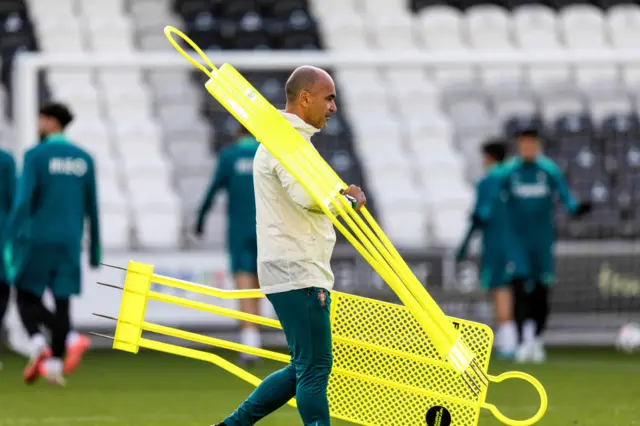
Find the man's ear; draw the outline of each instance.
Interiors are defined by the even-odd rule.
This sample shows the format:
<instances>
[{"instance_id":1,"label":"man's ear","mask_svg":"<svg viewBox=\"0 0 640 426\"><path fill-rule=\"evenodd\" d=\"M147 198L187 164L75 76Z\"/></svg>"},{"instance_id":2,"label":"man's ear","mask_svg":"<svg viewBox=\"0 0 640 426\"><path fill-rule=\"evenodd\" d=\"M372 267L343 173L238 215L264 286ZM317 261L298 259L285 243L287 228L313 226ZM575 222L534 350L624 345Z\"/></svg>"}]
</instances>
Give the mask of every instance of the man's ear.
<instances>
[{"instance_id":1,"label":"man's ear","mask_svg":"<svg viewBox=\"0 0 640 426\"><path fill-rule=\"evenodd\" d=\"M306 107L309 105L310 101L310 93L304 90L303 89L300 93L299 97L300 105L304 107Z\"/></svg>"}]
</instances>

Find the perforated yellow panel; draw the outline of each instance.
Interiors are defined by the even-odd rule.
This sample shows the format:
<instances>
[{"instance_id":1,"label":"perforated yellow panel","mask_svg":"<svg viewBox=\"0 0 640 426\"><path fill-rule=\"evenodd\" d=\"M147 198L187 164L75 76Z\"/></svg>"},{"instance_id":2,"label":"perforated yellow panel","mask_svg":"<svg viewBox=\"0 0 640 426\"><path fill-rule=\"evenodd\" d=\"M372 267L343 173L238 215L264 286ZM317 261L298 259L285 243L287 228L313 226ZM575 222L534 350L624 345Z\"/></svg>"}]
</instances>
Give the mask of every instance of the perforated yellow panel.
<instances>
[{"instance_id":1,"label":"perforated yellow panel","mask_svg":"<svg viewBox=\"0 0 640 426\"><path fill-rule=\"evenodd\" d=\"M485 389L479 396L475 396L464 381L448 362L442 359L424 331L406 308L402 306L336 292L333 299L332 313L334 364L334 370L329 383L329 397L332 414L361 421L365 423L386 426L425 426L427 412L432 406L443 406L450 412L453 426L477 425L480 407L485 397ZM487 372L493 339L492 329L484 325L456 319L466 343L476 354L478 364Z\"/></svg>"},{"instance_id":2,"label":"perforated yellow panel","mask_svg":"<svg viewBox=\"0 0 640 426\"><path fill-rule=\"evenodd\" d=\"M486 390L476 396L450 363L442 359L421 325L404 306L387 303L334 291L332 295L331 313L334 362L328 393L332 417L365 426L411 425L444 426L477 426L480 408L488 410L502 423L512 426L531 426L541 419L548 407L548 398L540 382L525 373L513 371L486 377L492 384L511 379L521 379L533 385L540 397L540 407L535 415L525 421L507 418L495 405L485 402ZM259 378L215 354L141 337L144 331L245 353L285 363L290 363L290 355L252 347L144 321L147 300L154 300L275 328L283 328L278 321L270 318L248 315L242 312L150 290L150 282L221 299L240 299L264 297L260 290L223 290L153 274L153 266L130 262L125 282L120 314L117 320L114 348L136 353L140 347L214 363L256 387L262 382ZM467 346L474 351L478 367L487 373L493 336L486 325L446 317L454 329L458 329ZM295 407L295 399L287 403Z\"/></svg>"}]
</instances>

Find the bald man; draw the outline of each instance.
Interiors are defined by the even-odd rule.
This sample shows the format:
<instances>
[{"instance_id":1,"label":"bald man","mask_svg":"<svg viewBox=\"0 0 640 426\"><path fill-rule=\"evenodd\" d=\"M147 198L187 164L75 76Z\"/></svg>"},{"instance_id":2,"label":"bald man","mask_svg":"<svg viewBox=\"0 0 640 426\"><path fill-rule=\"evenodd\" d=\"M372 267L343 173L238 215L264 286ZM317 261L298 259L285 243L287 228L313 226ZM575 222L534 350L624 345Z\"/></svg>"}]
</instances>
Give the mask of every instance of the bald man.
<instances>
[{"instance_id":1,"label":"bald man","mask_svg":"<svg viewBox=\"0 0 640 426\"><path fill-rule=\"evenodd\" d=\"M304 426L329 426L330 422L327 388L332 365L332 346L330 317L331 295L334 279L330 264L336 236L332 223L300 183L261 145L254 159L254 181L258 254L258 273L260 288L272 304L284 331L291 356L290 365L266 378L235 412L217 426L246 426L253 425L295 397ZM334 82L328 73L315 67L305 66L295 70L286 83L286 108L281 113L298 132L311 144L310 137L325 127L327 121L336 111ZM343 194L351 200L354 208L359 209L366 204L366 197L359 187L351 184Z\"/></svg>"}]
</instances>

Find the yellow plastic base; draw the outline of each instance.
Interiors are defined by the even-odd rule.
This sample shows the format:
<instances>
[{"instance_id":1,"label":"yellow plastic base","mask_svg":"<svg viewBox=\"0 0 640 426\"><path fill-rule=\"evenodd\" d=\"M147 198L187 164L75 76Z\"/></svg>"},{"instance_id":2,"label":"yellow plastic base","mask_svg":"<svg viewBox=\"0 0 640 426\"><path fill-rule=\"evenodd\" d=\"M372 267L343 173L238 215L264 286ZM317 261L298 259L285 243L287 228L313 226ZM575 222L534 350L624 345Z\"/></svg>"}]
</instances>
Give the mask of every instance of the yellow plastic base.
<instances>
[{"instance_id":1,"label":"yellow plastic base","mask_svg":"<svg viewBox=\"0 0 640 426\"><path fill-rule=\"evenodd\" d=\"M144 320L149 292L154 269L153 266L132 261L130 261L128 267L125 279L124 289L115 334L113 346L114 349L125 351L133 353L138 353L142 336L142 325Z\"/></svg>"},{"instance_id":2,"label":"yellow plastic base","mask_svg":"<svg viewBox=\"0 0 640 426\"><path fill-rule=\"evenodd\" d=\"M480 367L492 384L508 379L521 379L533 385L540 397L540 408L532 418L523 420L511 419L502 414L496 406L486 402L487 386L479 394L473 393L451 363L440 356L432 341L405 306L334 291L332 297L331 317L334 361L328 388L331 416L360 425L399 426L424 426L427 413L431 410L443 410L454 421L449 426L474 426L478 424L481 409L489 410L502 423L513 426L531 426L541 419L547 409L547 395L541 384L534 378L522 372L509 372L496 376L487 375L493 340L492 330L486 325L447 316L450 324L459 329L463 340L475 353ZM284 363L290 362L289 355L189 332L144 321L145 298L279 329L281 324L276 320L149 290L150 282L222 299L260 298L265 296L258 290L227 291L158 275L151 275L152 266L131 262L118 327L129 334L113 348L135 353L141 347L213 363L254 386L259 386L261 380L243 369L210 352L188 348L140 337L143 331L233 351L241 352ZM295 406L295 400L290 400L289 405Z\"/></svg>"}]
</instances>

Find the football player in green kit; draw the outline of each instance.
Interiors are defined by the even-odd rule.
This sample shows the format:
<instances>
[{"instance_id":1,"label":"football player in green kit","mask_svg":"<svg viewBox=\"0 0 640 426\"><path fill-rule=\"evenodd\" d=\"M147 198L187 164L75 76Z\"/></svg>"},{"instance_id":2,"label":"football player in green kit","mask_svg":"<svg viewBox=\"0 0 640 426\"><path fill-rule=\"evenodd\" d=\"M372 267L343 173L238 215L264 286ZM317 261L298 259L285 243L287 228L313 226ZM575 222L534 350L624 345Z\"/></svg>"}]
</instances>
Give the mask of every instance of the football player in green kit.
<instances>
[{"instance_id":1,"label":"football player in green kit","mask_svg":"<svg viewBox=\"0 0 640 426\"><path fill-rule=\"evenodd\" d=\"M589 212L592 205L588 202L579 203L571 193L564 177L558 166L542 153L542 142L536 130L526 130L517 134L518 154L504 164L501 172L502 182L495 194L496 197L506 196L507 222L509 227L507 248L509 273L512 281L514 300L514 315L520 336L520 346L516 355L516 361L540 363L546 360L543 338L550 310L550 290L555 282L555 267L554 256L555 234L554 217L555 203L557 198L572 217L579 217Z\"/></svg>"},{"instance_id":2,"label":"football player in green kit","mask_svg":"<svg viewBox=\"0 0 640 426\"><path fill-rule=\"evenodd\" d=\"M253 179L253 162L259 143L244 127L240 125L235 143L223 149L220 153L217 166L211 182L198 213L195 234L201 237L204 231L206 217L219 191L224 189L228 195L226 238L230 260L230 268L237 289L259 289L257 274L256 212ZM258 325L247 322L241 322L241 343L254 347L261 347L261 338ZM240 299L240 310L246 313L259 315L260 299ZM243 364L252 364L259 359L247 354L241 354L239 361Z\"/></svg>"},{"instance_id":3,"label":"football player in green kit","mask_svg":"<svg viewBox=\"0 0 640 426\"><path fill-rule=\"evenodd\" d=\"M496 346L498 355L505 360L514 357L517 347L517 329L513 317L513 308L512 295L507 272L507 257L506 248L508 227L506 223L507 217L506 205L504 197L494 197L496 188L500 186L502 166L506 156L506 143L499 140L491 140L483 145L482 152L486 173L476 186L476 200L467 233L456 254L456 259L459 263L466 257L467 249L473 234L477 231L482 232L481 271L480 281L483 289L491 292L494 304L495 315L497 321Z\"/></svg>"},{"instance_id":4,"label":"football player in green kit","mask_svg":"<svg viewBox=\"0 0 640 426\"><path fill-rule=\"evenodd\" d=\"M10 250L11 280L17 290L20 316L31 338L30 362L25 370L25 381L30 384L43 377L56 384L64 384L64 378L78 366L82 355L89 345L89 339L71 330L70 311L70 299L81 292L81 257L85 220L89 220L89 233L90 241L89 260L92 267L99 267L101 255L97 193L94 161L89 153L72 143L63 132L73 117L67 107L56 102L41 107L39 125L41 143L26 152L22 174L18 182L14 204L4 232L5 241ZM47 288L53 295L56 307L53 319L46 320L41 298ZM40 331L39 325L47 325L51 330L51 348Z\"/></svg>"}]
</instances>

